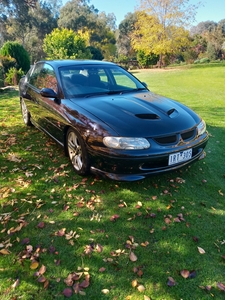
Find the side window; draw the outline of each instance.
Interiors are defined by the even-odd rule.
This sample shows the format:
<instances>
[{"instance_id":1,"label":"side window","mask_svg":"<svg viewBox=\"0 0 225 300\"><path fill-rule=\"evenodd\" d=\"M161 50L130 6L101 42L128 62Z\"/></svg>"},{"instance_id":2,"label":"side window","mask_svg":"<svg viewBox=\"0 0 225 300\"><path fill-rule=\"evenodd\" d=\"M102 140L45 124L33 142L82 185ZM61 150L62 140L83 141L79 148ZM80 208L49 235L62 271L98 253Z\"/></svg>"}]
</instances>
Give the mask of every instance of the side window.
<instances>
[{"instance_id":1,"label":"side window","mask_svg":"<svg viewBox=\"0 0 225 300\"><path fill-rule=\"evenodd\" d=\"M43 67L38 70L35 69L31 77L31 80L33 76L34 78L34 83L30 82L39 89L45 88L49 88L53 89L56 93L58 92L57 83L57 81L54 70L51 66L46 63L45 64L41 66Z\"/></svg>"},{"instance_id":2,"label":"side window","mask_svg":"<svg viewBox=\"0 0 225 300\"><path fill-rule=\"evenodd\" d=\"M30 84L36 87L37 87L37 79L40 73L43 66L43 64L41 63L37 64L34 67L34 69L31 75L30 79L29 83L30 81Z\"/></svg>"},{"instance_id":3,"label":"side window","mask_svg":"<svg viewBox=\"0 0 225 300\"><path fill-rule=\"evenodd\" d=\"M48 64L44 64L44 67L42 71L44 75L44 78L43 87L52 89L53 90L57 93L58 92L58 88L57 81L54 69L49 65Z\"/></svg>"},{"instance_id":4,"label":"side window","mask_svg":"<svg viewBox=\"0 0 225 300\"><path fill-rule=\"evenodd\" d=\"M108 83L108 79L107 74L106 74L104 69L100 69L99 68L98 73L100 77L101 82Z\"/></svg>"}]
</instances>

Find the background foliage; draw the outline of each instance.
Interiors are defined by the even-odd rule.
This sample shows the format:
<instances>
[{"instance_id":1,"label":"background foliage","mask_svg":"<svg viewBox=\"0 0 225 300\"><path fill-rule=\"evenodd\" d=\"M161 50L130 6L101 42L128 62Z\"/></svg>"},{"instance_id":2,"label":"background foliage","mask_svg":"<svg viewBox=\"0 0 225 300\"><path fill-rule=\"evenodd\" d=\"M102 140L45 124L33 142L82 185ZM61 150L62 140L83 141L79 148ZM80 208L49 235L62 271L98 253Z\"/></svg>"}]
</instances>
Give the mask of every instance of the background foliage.
<instances>
[{"instance_id":1,"label":"background foliage","mask_svg":"<svg viewBox=\"0 0 225 300\"><path fill-rule=\"evenodd\" d=\"M47 59L82 59L86 58L87 59L92 57L90 50L86 47L86 42L84 38L78 34L76 34L73 30L70 30L65 28L61 30L59 29L54 29L52 33L47 35L46 36L43 42L43 48L47 56Z\"/></svg>"},{"instance_id":2,"label":"background foliage","mask_svg":"<svg viewBox=\"0 0 225 300\"><path fill-rule=\"evenodd\" d=\"M116 16L112 13L108 14L101 12L88 0L70 0L63 5L62 0L50 0L46 1L34 0L1 0L0 5L0 48L9 42L18 43L27 51L31 64L47 57L57 58L78 57L113 61L121 64L127 68L146 68L195 63L218 62L225 59L225 18L218 22L210 21L201 22L195 26L191 26L195 15L201 4L190 5L188 0L153 0L147 1L139 0L137 8L134 13L128 13L117 27L116 22ZM4 72L13 67L19 68L8 59ZM157 56L158 62L154 63ZM73 42L70 41L73 34ZM0 61L5 62L3 57ZM51 44L53 41L54 48ZM70 39L68 33L70 31Z\"/></svg>"},{"instance_id":3,"label":"background foliage","mask_svg":"<svg viewBox=\"0 0 225 300\"><path fill-rule=\"evenodd\" d=\"M30 66L30 61L29 56L27 52L22 45L17 42L6 42L3 46L0 51L1 56L3 56L15 59L16 64L15 65L16 68L19 69L21 68L24 72L27 72L29 70Z\"/></svg>"}]
</instances>

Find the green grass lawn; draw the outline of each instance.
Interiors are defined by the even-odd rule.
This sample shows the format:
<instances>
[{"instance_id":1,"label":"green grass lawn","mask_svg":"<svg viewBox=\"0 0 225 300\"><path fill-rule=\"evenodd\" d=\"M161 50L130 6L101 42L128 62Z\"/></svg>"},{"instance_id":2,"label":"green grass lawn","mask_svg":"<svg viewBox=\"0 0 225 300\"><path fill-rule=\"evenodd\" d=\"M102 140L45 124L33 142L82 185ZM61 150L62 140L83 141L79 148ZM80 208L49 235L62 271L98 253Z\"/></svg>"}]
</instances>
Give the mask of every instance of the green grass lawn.
<instances>
[{"instance_id":1,"label":"green grass lawn","mask_svg":"<svg viewBox=\"0 0 225 300\"><path fill-rule=\"evenodd\" d=\"M141 80L146 82L152 91L175 99L191 107L204 118L207 124L210 137L206 150L207 154L205 159L179 171L149 178L135 183L117 182L96 177L92 175L83 178L76 175L61 149L45 135L34 128L25 128L20 112L18 92L8 91L0 94L0 223L0 299L41 299L69 299L152 300L180 300L225 299L225 161L225 95L224 91L225 73L225 66L209 66L176 68L161 70L140 70L133 73Z\"/></svg>"}]
</instances>

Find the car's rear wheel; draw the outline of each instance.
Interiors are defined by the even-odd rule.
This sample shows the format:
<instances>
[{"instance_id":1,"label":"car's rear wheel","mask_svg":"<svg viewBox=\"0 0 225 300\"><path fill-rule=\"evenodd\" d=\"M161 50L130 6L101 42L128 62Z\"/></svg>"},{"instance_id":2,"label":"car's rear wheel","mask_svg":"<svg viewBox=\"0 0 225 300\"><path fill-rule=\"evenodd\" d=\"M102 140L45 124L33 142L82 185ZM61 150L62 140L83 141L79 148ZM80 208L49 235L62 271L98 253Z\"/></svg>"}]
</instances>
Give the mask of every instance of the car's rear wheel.
<instances>
[{"instance_id":1,"label":"car's rear wheel","mask_svg":"<svg viewBox=\"0 0 225 300\"><path fill-rule=\"evenodd\" d=\"M31 117L26 105L23 99L21 99L20 102L22 117L24 122L27 126L31 126L32 125L31 121Z\"/></svg>"},{"instance_id":2,"label":"car's rear wheel","mask_svg":"<svg viewBox=\"0 0 225 300\"><path fill-rule=\"evenodd\" d=\"M70 160L74 169L75 169L76 173L80 175L84 175L88 173L90 168L89 165L89 161L87 151L83 140L79 134L79 133L74 130L75 129L70 128L67 133L66 144L69 157Z\"/></svg>"}]
</instances>

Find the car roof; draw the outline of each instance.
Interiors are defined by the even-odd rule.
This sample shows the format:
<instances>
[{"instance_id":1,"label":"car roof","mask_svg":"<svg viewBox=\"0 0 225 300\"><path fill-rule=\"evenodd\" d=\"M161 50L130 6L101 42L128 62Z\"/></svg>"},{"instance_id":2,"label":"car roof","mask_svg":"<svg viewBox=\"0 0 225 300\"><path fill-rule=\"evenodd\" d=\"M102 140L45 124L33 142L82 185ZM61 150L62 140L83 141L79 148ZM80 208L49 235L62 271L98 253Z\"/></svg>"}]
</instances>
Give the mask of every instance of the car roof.
<instances>
[{"instance_id":1,"label":"car roof","mask_svg":"<svg viewBox=\"0 0 225 300\"><path fill-rule=\"evenodd\" d=\"M58 68L59 67L74 65L89 65L91 64L96 65L96 64L104 66L105 65L114 65L116 64L106 61L93 60L77 59L78 60L70 59L64 59L60 60L44 60L36 62L38 63L49 63L53 66Z\"/></svg>"}]
</instances>

